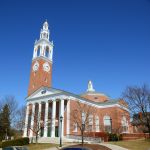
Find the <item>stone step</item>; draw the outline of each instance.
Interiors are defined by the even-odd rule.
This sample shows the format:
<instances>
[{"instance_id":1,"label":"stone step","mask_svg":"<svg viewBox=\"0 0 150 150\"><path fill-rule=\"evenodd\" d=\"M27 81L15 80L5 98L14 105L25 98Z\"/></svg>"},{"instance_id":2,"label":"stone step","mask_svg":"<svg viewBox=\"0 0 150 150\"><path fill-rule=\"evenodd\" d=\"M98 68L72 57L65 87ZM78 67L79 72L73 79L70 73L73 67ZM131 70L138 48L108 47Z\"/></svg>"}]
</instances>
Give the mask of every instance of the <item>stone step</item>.
<instances>
[{"instance_id":1,"label":"stone step","mask_svg":"<svg viewBox=\"0 0 150 150\"><path fill-rule=\"evenodd\" d=\"M52 138L52 137L40 137L38 138L38 143L55 143L55 144L59 144L60 143L60 138L59 137ZM73 142L73 140L72 139L68 139L64 137L62 138L62 143L68 143L68 142ZM34 138L35 139L35 138ZM35 141L35 140L34 141Z\"/></svg>"},{"instance_id":2,"label":"stone step","mask_svg":"<svg viewBox=\"0 0 150 150\"><path fill-rule=\"evenodd\" d=\"M39 143L54 143L58 144L59 142L59 138L45 137L40 137L38 140Z\"/></svg>"},{"instance_id":3,"label":"stone step","mask_svg":"<svg viewBox=\"0 0 150 150\"><path fill-rule=\"evenodd\" d=\"M60 138L58 137L39 137L38 139L38 143L52 143L59 144L60 142ZM62 139L62 143L77 143L81 142L81 139L72 139L64 137ZM33 138L30 138L30 143L35 143L36 142L36 138L35 137L31 137ZM87 142L92 142L90 141L85 139L84 141Z\"/></svg>"}]
</instances>

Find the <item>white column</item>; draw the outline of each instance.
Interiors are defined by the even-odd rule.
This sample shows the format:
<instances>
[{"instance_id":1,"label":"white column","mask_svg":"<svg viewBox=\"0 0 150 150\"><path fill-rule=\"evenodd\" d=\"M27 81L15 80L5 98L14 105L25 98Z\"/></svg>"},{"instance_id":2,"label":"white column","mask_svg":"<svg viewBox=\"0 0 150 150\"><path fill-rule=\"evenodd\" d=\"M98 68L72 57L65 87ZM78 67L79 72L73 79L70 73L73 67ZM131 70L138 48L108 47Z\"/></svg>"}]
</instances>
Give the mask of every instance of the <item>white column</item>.
<instances>
[{"instance_id":1,"label":"white column","mask_svg":"<svg viewBox=\"0 0 150 150\"><path fill-rule=\"evenodd\" d=\"M34 48L33 55L33 60L35 57L35 46Z\"/></svg>"},{"instance_id":2,"label":"white column","mask_svg":"<svg viewBox=\"0 0 150 150\"><path fill-rule=\"evenodd\" d=\"M64 100L62 98L60 101L60 107L59 120L59 136L60 134L60 128L61 130L61 136L63 137L64 136ZM62 116L63 118L62 122L62 126L61 128L60 120L60 116Z\"/></svg>"},{"instance_id":3,"label":"white column","mask_svg":"<svg viewBox=\"0 0 150 150\"><path fill-rule=\"evenodd\" d=\"M51 137L55 137L55 126L56 112L56 102L55 99L52 103L52 124L51 133Z\"/></svg>"},{"instance_id":4,"label":"white column","mask_svg":"<svg viewBox=\"0 0 150 150\"><path fill-rule=\"evenodd\" d=\"M38 116L39 130L41 126L41 109L42 105L40 101L39 105ZM41 131L40 129L39 136L41 135Z\"/></svg>"},{"instance_id":5,"label":"white column","mask_svg":"<svg viewBox=\"0 0 150 150\"><path fill-rule=\"evenodd\" d=\"M26 114L25 121L25 125L23 137L27 137L28 125L28 119L29 109L29 105L27 103L26 110Z\"/></svg>"},{"instance_id":6,"label":"white column","mask_svg":"<svg viewBox=\"0 0 150 150\"><path fill-rule=\"evenodd\" d=\"M41 106L42 106L41 102L40 101L39 106L38 115L40 121L41 119Z\"/></svg>"},{"instance_id":7,"label":"white column","mask_svg":"<svg viewBox=\"0 0 150 150\"><path fill-rule=\"evenodd\" d=\"M68 100L67 105L67 125L66 127L67 135L71 134L70 133L70 100Z\"/></svg>"},{"instance_id":8,"label":"white column","mask_svg":"<svg viewBox=\"0 0 150 150\"><path fill-rule=\"evenodd\" d=\"M41 56L45 56L45 45L43 45L41 51Z\"/></svg>"},{"instance_id":9,"label":"white column","mask_svg":"<svg viewBox=\"0 0 150 150\"><path fill-rule=\"evenodd\" d=\"M47 137L48 125L48 107L49 103L47 101L45 104L45 112L44 125L44 137Z\"/></svg>"},{"instance_id":10,"label":"white column","mask_svg":"<svg viewBox=\"0 0 150 150\"><path fill-rule=\"evenodd\" d=\"M34 134L33 129L34 131L34 123L35 109L35 104L32 104L32 108L31 121L31 125L30 129L31 127L30 132L30 137L31 137L35 136L32 134Z\"/></svg>"}]
</instances>

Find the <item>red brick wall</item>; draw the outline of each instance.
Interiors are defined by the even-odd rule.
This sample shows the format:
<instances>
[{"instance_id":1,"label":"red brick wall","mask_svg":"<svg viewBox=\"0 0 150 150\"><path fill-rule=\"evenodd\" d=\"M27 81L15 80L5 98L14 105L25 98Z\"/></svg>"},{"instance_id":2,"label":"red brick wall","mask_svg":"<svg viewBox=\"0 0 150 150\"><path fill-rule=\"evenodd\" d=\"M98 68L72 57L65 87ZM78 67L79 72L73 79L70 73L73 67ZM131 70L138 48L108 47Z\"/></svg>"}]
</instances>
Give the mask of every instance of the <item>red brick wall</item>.
<instances>
[{"instance_id":1,"label":"red brick wall","mask_svg":"<svg viewBox=\"0 0 150 150\"><path fill-rule=\"evenodd\" d=\"M96 102L103 102L108 101L108 97L107 96L99 95L95 94L97 95L90 95L86 94L81 96L82 97Z\"/></svg>"},{"instance_id":2,"label":"red brick wall","mask_svg":"<svg viewBox=\"0 0 150 150\"><path fill-rule=\"evenodd\" d=\"M28 90L28 96L38 89L43 86L50 87L51 87L52 70L52 64L50 62L43 60L45 59L39 58L41 59L35 60L32 62L30 77L29 85ZM46 62L48 62L50 66L50 71L48 72L44 71L43 68L43 64ZM37 60L39 64L39 68L35 73L32 68L34 64Z\"/></svg>"},{"instance_id":3,"label":"red brick wall","mask_svg":"<svg viewBox=\"0 0 150 150\"><path fill-rule=\"evenodd\" d=\"M112 132L115 132L120 133L122 131L121 128L121 121L123 116L125 116L129 123L130 125L130 117L128 112L127 111L116 106L116 107L100 108L94 108L96 111L95 115L98 115L99 116L100 132L103 132L104 130L104 123L103 119L105 115L111 116L110 117L112 120ZM77 102L75 101L71 101L70 104L70 112L73 112L78 106L77 107ZM73 122L70 118L70 123L71 125L70 130L70 134L75 134L80 135L80 131L79 128L77 133L72 132L73 130L73 126L72 128ZM93 116L93 125L95 122L95 116Z\"/></svg>"},{"instance_id":4,"label":"red brick wall","mask_svg":"<svg viewBox=\"0 0 150 150\"><path fill-rule=\"evenodd\" d=\"M121 134L122 136L122 140L133 140L143 138L148 138L149 135L144 133L131 133L127 134L129 133L125 133Z\"/></svg>"}]
</instances>

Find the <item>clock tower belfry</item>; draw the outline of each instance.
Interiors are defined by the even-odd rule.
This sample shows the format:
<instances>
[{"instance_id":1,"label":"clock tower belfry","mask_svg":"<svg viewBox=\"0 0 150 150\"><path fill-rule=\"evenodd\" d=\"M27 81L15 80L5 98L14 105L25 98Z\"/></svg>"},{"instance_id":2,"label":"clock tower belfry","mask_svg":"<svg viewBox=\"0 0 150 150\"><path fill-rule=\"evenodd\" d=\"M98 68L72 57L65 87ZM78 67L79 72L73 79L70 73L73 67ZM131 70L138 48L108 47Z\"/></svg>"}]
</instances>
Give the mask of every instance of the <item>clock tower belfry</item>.
<instances>
[{"instance_id":1,"label":"clock tower belfry","mask_svg":"<svg viewBox=\"0 0 150 150\"><path fill-rule=\"evenodd\" d=\"M28 91L28 96L38 89L43 86L47 87L51 87L52 81L52 66L53 48L53 41L50 41L50 32L48 28L48 23L49 22L45 21L41 30L40 35L40 39L35 41L33 55L32 64L31 68L30 79Z\"/></svg>"}]
</instances>

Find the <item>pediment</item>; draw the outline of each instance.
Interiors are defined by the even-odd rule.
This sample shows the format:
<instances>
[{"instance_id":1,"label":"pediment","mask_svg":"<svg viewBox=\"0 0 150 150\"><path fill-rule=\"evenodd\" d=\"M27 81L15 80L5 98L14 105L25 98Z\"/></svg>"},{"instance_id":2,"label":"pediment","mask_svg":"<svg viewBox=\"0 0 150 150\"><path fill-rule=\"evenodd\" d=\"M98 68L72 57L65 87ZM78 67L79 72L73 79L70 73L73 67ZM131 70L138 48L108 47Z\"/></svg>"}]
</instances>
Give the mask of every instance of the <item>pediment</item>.
<instances>
[{"instance_id":1,"label":"pediment","mask_svg":"<svg viewBox=\"0 0 150 150\"><path fill-rule=\"evenodd\" d=\"M26 98L26 100L38 98L42 97L49 96L61 93L63 91L51 88L43 87L39 89Z\"/></svg>"}]
</instances>

